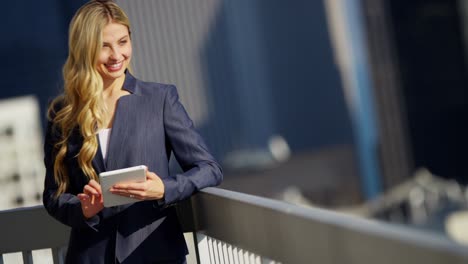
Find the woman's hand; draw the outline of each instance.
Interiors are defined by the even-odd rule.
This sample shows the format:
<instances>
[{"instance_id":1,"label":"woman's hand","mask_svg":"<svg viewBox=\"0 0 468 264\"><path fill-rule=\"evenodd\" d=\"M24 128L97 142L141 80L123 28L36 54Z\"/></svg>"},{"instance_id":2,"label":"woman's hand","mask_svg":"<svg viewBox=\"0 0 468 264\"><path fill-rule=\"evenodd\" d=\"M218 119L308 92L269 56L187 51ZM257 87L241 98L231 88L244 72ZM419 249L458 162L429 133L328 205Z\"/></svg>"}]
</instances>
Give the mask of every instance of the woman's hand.
<instances>
[{"instance_id":1,"label":"woman's hand","mask_svg":"<svg viewBox=\"0 0 468 264\"><path fill-rule=\"evenodd\" d=\"M146 170L146 182L126 182L115 184L110 190L112 193L137 199L142 200L156 200L160 199L164 197L164 185L160 177L154 173Z\"/></svg>"},{"instance_id":2,"label":"woman's hand","mask_svg":"<svg viewBox=\"0 0 468 264\"><path fill-rule=\"evenodd\" d=\"M81 207L84 215L88 219L92 217L98 213L104 208L103 201L102 192L100 184L94 180L90 180L90 182L84 187L83 192L77 195L81 203Z\"/></svg>"}]
</instances>

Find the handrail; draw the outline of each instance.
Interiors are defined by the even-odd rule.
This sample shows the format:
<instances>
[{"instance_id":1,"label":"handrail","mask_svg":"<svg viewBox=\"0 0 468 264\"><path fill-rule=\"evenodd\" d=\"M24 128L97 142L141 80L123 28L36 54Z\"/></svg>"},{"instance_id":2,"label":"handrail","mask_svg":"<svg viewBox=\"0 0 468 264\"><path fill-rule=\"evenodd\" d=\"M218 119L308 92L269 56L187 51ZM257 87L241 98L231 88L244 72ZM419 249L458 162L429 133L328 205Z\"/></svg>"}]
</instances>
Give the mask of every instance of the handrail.
<instances>
[{"instance_id":1,"label":"handrail","mask_svg":"<svg viewBox=\"0 0 468 264\"><path fill-rule=\"evenodd\" d=\"M332 211L315 208L307 208L265 198L214 188L206 188L194 196L185 207L181 206L189 226L185 226L185 230L191 230L231 245L282 263L320 263L324 264L349 263L365 264L370 263L404 263L447 264L468 263L468 251L466 247L459 245L445 237L416 230L410 228L356 217ZM0 211L0 256L6 253L22 251L26 263L31 263L31 250L46 248L53 248L54 263L60 263L59 249L68 243L69 228L52 219L41 205L4 211Z\"/></svg>"},{"instance_id":2,"label":"handrail","mask_svg":"<svg viewBox=\"0 0 468 264\"><path fill-rule=\"evenodd\" d=\"M0 262L2 254L22 251L24 261L28 263L32 262L32 258L31 251L39 249L51 248L53 254L54 262L59 263L61 258L62 248L68 243L69 233L69 228L50 217L42 205L38 206L26 207L0 211Z\"/></svg>"},{"instance_id":3,"label":"handrail","mask_svg":"<svg viewBox=\"0 0 468 264\"><path fill-rule=\"evenodd\" d=\"M468 263L468 249L452 241L445 237L401 226L357 217L322 209L301 207L270 199L214 188L207 188L192 198L195 227L202 233L208 236L283 263L320 263L324 264L349 263L358 263L362 264L371 263L406 263L445 264Z\"/></svg>"}]
</instances>

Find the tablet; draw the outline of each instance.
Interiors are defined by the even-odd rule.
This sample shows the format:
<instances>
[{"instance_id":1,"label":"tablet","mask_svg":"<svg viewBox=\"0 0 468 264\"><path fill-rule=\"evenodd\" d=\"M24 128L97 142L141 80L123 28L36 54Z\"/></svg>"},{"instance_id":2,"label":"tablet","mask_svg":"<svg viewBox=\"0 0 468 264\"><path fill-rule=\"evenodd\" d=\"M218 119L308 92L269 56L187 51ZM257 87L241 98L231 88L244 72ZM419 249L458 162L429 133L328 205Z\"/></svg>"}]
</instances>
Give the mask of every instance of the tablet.
<instances>
[{"instance_id":1,"label":"tablet","mask_svg":"<svg viewBox=\"0 0 468 264\"><path fill-rule=\"evenodd\" d=\"M137 202L141 200L133 198L128 197L114 194L109 191L112 186L117 183L130 181L137 182L142 182L146 180L146 166L142 165L127 168L109 171L100 173L99 175L103 198L104 204L105 207L109 207L131 203Z\"/></svg>"}]
</instances>

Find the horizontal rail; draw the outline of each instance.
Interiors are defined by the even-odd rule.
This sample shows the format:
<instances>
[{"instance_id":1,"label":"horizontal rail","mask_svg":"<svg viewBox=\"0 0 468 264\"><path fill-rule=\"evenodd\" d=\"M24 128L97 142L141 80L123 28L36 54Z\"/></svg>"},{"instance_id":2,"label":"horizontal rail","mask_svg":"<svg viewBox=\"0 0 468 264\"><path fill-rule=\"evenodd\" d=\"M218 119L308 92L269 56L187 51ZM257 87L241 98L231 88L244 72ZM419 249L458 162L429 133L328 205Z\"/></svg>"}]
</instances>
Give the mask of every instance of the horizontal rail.
<instances>
[{"instance_id":1,"label":"horizontal rail","mask_svg":"<svg viewBox=\"0 0 468 264\"><path fill-rule=\"evenodd\" d=\"M15 252L23 252L23 255L29 258L30 251L34 250L47 248L58 249L62 247L68 243L69 233L69 228L55 220L49 216L43 206L34 206L1 211L0 212L0 255Z\"/></svg>"},{"instance_id":2,"label":"horizontal rail","mask_svg":"<svg viewBox=\"0 0 468 264\"><path fill-rule=\"evenodd\" d=\"M468 249L452 241L446 237L405 227L316 208L306 208L269 199L215 188L207 188L192 198L195 227L203 234L283 263L313 263L331 264L344 263L357 263L361 264L372 263L390 264L397 263L454 264L468 263Z\"/></svg>"},{"instance_id":3,"label":"horizontal rail","mask_svg":"<svg viewBox=\"0 0 468 264\"><path fill-rule=\"evenodd\" d=\"M361 218L321 209L301 207L265 198L214 188L206 188L195 196L181 208L190 225L186 226L186 230L198 230L198 233L208 236L233 247L246 250L260 256L284 263L320 263L324 264L353 263L365 264L370 263L423 263L427 264L446 263L456 264L468 263L468 249L452 241L446 237L409 228ZM52 219L42 206L31 207L0 211L0 255L15 252L23 252L26 262L30 262L30 251L45 248L52 248L55 253L54 259L56 263L60 262L59 251L68 242L69 228ZM193 223L189 223L192 217Z\"/></svg>"}]
</instances>

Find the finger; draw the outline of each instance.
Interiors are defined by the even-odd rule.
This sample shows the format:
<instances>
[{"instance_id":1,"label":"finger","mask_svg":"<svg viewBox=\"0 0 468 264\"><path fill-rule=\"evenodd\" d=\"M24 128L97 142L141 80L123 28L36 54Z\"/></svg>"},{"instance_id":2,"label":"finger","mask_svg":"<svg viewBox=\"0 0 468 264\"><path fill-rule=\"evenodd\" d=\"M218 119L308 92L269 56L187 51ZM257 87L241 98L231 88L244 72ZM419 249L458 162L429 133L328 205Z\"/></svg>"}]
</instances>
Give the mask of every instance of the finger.
<instances>
[{"instance_id":1,"label":"finger","mask_svg":"<svg viewBox=\"0 0 468 264\"><path fill-rule=\"evenodd\" d=\"M100 195L102 192L101 185L96 181L92 179L93 180L90 180L88 184L96 190Z\"/></svg>"},{"instance_id":2,"label":"finger","mask_svg":"<svg viewBox=\"0 0 468 264\"><path fill-rule=\"evenodd\" d=\"M110 189L110 192L114 194L125 196L135 195L134 193L126 189Z\"/></svg>"},{"instance_id":3,"label":"finger","mask_svg":"<svg viewBox=\"0 0 468 264\"><path fill-rule=\"evenodd\" d=\"M144 199L145 201L145 197L143 196L134 195L129 198L131 198L143 201Z\"/></svg>"},{"instance_id":4,"label":"finger","mask_svg":"<svg viewBox=\"0 0 468 264\"><path fill-rule=\"evenodd\" d=\"M83 192L91 196L93 195L98 196L99 196L99 192L94 188L91 185L87 184L86 186L85 184L85 188L84 186Z\"/></svg>"},{"instance_id":5,"label":"finger","mask_svg":"<svg viewBox=\"0 0 468 264\"><path fill-rule=\"evenodd\" d=\"M125 190L129 191L133 190L140 191L144 191L146 190L146 186L145 182L124 182L114 185L111 189Z\"/></svg>"},{"instance_id":6,"label":"finger","mask_svg":"<svg viewBox=\"0 0 468 264\"><path fill-rule=\"evenodd\" d=\"M124 190L126 191L110 191L114 194L123 196L136 199L143 200L146 198L145 192L132 191L128 191Z\"/></svg>"},{"instance_id":7,"label":"finger","mask_svg":"<svg viewBox=\"0 0 468 264\"><path fill-rule=\"evenodd\" d=\"M132 183L129 182L120 182L115 184L111 187L113 188L122 189L128 189L130 184Z\"/></svg>"},{"instance_id":8,"label":"finger","mask_svg":"<svg viewBox=\"0 0 468 264\"><path fill-rule=\"evenodd\" d=\"M88 195L84 193L81 193L76 196L81 200L79 201L83 201L83 202L89 199L89 196Z\"/></svg>"}]
</instances>

